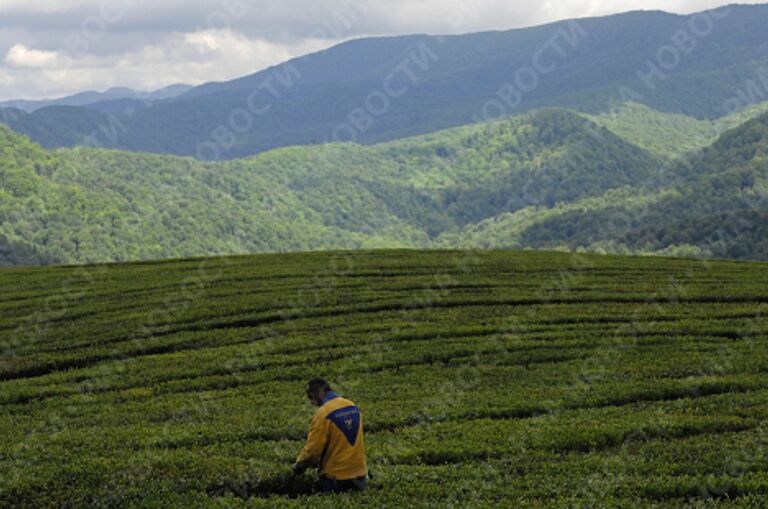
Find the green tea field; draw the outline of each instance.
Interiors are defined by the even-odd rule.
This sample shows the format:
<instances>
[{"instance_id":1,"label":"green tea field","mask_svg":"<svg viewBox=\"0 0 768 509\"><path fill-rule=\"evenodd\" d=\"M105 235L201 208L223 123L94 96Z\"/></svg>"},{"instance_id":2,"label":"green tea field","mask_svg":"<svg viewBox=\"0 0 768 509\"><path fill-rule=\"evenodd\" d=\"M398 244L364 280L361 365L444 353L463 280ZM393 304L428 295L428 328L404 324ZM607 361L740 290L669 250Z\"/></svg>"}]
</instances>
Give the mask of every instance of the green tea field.
<instances>
[{"instance_id":1,"label":"green tea field","mask_svg":"<svg viewBox=\"0 0 768 509\"><path fill-rule=\"evenodd\" d=\"M395 251L280 254L122 264L0 270L0 508L146 507L452 507L535 508L768 507L768 264L514 251ZM292 479L291 464L302 447L314 409L304 395L304 383L315 375L327 378L338 393L354 401L363 412L367 456L373 477L365 494L314 495L314 471Z\"/></svg>"}]
</instances>

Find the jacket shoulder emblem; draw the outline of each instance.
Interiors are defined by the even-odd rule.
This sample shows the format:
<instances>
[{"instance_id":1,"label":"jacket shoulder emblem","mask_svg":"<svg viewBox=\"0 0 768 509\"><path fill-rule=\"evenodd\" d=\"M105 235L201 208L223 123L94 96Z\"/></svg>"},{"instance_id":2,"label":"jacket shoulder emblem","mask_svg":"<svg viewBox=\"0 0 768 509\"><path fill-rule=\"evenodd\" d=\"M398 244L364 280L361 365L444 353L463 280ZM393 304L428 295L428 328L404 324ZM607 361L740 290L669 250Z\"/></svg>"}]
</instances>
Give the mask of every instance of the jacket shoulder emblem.
<instances>
[{"instance_id":1,"label":"jacket shoulder emblem","mask_svg":"<svg viewBox=\"0 0 768 509\"><path fill-rule=\"evenodd\" d=\"M352 405L332 411L325 417L330 420L343 434L349 443L354 447L360 426L360 411L358 407Z\"/></svg>"}]
</instances>

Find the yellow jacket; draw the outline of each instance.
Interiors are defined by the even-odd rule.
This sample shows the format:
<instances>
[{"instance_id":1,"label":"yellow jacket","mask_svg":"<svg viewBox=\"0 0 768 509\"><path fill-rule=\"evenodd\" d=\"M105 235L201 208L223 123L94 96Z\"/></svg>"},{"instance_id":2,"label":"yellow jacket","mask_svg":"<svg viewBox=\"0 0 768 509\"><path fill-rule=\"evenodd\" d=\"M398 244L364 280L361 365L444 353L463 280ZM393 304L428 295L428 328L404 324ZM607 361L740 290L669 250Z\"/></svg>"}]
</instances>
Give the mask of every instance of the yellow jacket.
<instances>
[{"instance_id":1,"label":"yellow jacket","mask_svg":"<svg viewBox=\"0 0 768 509\"><path fill-rule=\"evenodd\" d=\"M345 480L366 476L368 472L364 448L362 417L359 409L354 403L331 392L315 413L312 420L306 444L296 462L319 466L319 474L339 480Z\"/></svg>"}]
</instances>

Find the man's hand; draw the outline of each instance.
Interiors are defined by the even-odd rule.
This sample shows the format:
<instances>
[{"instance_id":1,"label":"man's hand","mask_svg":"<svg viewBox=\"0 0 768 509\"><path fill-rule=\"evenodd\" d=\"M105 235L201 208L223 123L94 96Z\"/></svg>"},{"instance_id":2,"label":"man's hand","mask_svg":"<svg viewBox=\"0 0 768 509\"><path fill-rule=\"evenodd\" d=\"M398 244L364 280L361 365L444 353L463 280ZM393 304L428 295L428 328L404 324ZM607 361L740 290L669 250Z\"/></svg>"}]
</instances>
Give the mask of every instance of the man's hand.
<instances>
[{"instance_id":1,"label":"man's hand","mask_svg":"<svg viewBox=\"0 0 768 509\"><path fill-rule=\"evenodd\" d=\"M306 464L300 463L294 463L292 468L294 476L295 475L301 475L307 468Z\"/></svg>"}]
</instances>

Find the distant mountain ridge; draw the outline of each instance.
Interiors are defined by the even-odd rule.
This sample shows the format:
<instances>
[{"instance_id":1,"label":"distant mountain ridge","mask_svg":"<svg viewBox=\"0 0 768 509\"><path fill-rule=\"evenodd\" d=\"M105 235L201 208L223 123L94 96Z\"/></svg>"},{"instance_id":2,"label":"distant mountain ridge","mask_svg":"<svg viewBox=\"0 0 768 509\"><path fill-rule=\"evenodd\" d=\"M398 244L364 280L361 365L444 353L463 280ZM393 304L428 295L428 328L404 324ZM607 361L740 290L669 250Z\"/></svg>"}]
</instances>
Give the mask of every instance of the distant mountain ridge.
<instances>
[{"instance_id":1,"label":"distant mountain ridge","mask_svg":"<svg viewBox=\"0 0 768 509\"><path fill-rule=\"evenodd\" d=\"M191 90L194 86L182 84L174 84L155 91L145 92L123 87L114 87L103 92L87 91L56 99L34 100L10 100L0 102L0 108L15 108L30 113L49 106L89 106L102 101L110 101L123 99L154 100L171 99Z\"/></svg>"},{"instance_id":2,"label":"distant mountain ridge","mask_svg":"<svg viewBox=\"0 0 768 509\"><path fill-rule=\"evenodd\" d=\"M700 120L712 120L768 98L768 89L759 88L762 69L768 68L768 5L736 5L686 16L654 11L641 11L603 17L564 21L531 28L453 36L417 35L356 40L229 82L204 84L151 107L113 104L101 111L80 107L66 109L44 108L29 114L15 110L0 113L11 127L47 147L87 145L190 156L206 159L234 159L285 146L351 141L367 144L382 142L545 107L565 107L592 114L608 110L614 102L632 101L662 112L680 113Z\"/></svg>"}]
</instances>

